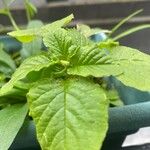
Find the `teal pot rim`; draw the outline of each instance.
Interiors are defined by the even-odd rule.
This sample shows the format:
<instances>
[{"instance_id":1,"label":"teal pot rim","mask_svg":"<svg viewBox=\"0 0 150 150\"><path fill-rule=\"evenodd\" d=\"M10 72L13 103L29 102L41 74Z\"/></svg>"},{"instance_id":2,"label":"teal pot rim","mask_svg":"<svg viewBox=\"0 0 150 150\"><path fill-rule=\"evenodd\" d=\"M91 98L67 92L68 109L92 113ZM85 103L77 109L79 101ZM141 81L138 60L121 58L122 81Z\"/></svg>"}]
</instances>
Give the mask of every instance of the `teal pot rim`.
<instances>
[{"instance_id":1,"label":"teal pot rim","mask_svg":"<svg viewBox=\"0 0 150 150\"><path fill-rule=\"evenodd\" d=\"M7 35L0 35L0 44L1 42L4 46L4 48L7 52L11 52L18 51L22 48L22 46L21 42L20 42L14 38Z\"/></svg>"},{"instance_id":2,"label":"teal pot rim","mask_svg":"<svg viewBox=\"0 0 150 150\"><path fill-rule=\"evenodd\" d=\"M7 52L11 53L21 50L22 46L22 43L20 42L16 39L10 36L6 35L0 35L0 44L1 42L4 46L4 48ZM46 50L46 48L43 43L42 48L44 50Z\"/></svg>"}]
</instances>

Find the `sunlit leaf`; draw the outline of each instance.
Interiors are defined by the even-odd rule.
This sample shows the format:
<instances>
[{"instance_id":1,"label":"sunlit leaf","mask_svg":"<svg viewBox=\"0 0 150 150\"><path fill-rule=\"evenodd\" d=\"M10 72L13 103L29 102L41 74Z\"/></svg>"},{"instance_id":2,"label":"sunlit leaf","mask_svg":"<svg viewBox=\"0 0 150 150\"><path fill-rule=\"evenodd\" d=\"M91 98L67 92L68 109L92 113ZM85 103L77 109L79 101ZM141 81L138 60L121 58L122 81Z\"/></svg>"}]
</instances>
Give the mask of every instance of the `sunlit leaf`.
<instances>
[{"instance_id":1,"label":"sunlit leaf","mask_svg":"<svg viewBox=\"0 0 150 150\"><path fill-rule=\"evenodd\" d=\"M104 138L106 134L108 123L107 121L108 117L108 103L104 92L98 84L93 83L88 80L80 78L75 79L59 80L52 79L48 79L40 81L37 85L30 90L28 94L28 99L30 110L30 114L33 118L35 122L37 131L37 137L42 149L60 150L64 149L69 150L75 150L79 149L86 150L99 150L102 145Z\"/></svg>"}]
</instances>

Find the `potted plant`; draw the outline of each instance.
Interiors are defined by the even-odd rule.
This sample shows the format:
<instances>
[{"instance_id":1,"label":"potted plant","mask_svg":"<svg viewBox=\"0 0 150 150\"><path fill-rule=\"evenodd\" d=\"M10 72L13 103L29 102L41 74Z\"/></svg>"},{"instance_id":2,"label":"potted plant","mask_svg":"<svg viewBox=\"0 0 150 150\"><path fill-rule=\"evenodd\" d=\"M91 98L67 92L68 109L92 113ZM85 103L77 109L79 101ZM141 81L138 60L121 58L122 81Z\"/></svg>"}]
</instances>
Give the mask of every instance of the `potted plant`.
<instances>
[{"instance_id":1,"label":"potted plant","mask_svg":"<svg viewBox=\"0 0 150 150\"><path fill-rule=\"evenodd\" d=\"M126 18L122 21L110 31L101 29L92 29L85 25L78 25L77 28L67 28L66 26L74 17L72 15L44 26L41 22L36 21L36 28L34 22L30 23L27 30L20 30L15 26L17 30L9 33L10 36L14 37L23 43L22 50L18 53L13 53L11 58L7 53L3 51L3 46L1 46L0 69L0 81L1 85L0 94L0 137L2 137L0 141L0 149L7 150L11 144L25 121L25 124L18 137L23 134L22 138L27 142L28 146L24 143L21 146L21 148L29 148L36 145L35 130L36 127L36 135L41 148L45 150L57 150L61 149L72 150L88 149L97 150L101 148L107 132L112 134L108 137L109 143L114 142L117 138L111 139L113 134L119 135L120 143L114 143L114 147L121 143L124 137L127 133L138 129L139 127L149 125L150 123L147 119L150 113L148 110L150 106L149 102L145 103L137 104L139 102L133 102L133 105L118 107L114 107L122 104L115 89L116 84L112 83L108 77L113 76L127 86L135 88L142 91L150 91L150 81L149 77L150 69L150 56L135 49L119 45L118 39L138 30L150 27L148 24L133 28L114 37L113 34L119 27L129 19L141 11L141 9ZM93 42L90 38L91 36L100 33L101 41L97 42ZM9 10L6 6L5 10L11 19ZM124 104L130 104L125 99ZM16 138L14 145L18 142ZM45 48L45 52L40 50ZM138 114L137 110L142 110ZM40 25L37 28L37 23ZM103 146L105 146L106 139ZM44 47L42 46L43 41Z\"/></svg>"}]
</instances>

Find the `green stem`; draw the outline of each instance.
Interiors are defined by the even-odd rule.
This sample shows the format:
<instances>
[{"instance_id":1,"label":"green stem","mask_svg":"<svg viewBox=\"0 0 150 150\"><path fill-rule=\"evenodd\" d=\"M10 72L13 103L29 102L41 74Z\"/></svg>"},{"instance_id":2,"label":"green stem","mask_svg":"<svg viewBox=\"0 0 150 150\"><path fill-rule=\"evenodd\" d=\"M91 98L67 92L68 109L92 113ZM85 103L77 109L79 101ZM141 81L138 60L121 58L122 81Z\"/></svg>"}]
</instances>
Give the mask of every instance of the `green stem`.
<instances>
[{"instance_id":1,"label":"green stem","mask_svg":"<svg viewBox=\"0 0 150 150\"><path fill-rule=\"evenodd\" d=\"M111 37L114 32L115 34L115 30L116 32L122 25L135 16L143 11L143 9L139 9L141 10L138 10L135 12L126 17L117 24L111 31L111 32L108 37Z\"/></svg>"},{"instance_id":2,"label":"green stem","mask_svg":"<svg viewBox=\"0 0 150 150\"><path fill-rule=\"evenodd\" d=\"M28 10L27 3L28 5L28 0L25 0L24 3L26 10L26 14L28 22L32 19L31 18Z\"/></svg>"},{"instance_id":3,"label":"green stem","mask_svg":"<svg viewBox=\"0 0 150 150\"><path fill-rule=\"evenodd\" d=\"M5 0L2 0L4 5L7 12L7 14L13 26L16 30L19 30L19 28L16 23L9 9L8 5L7 5Z\"/></svg>"},{"instance_id":4,"label":"green stem","mask_svg":"<svg viewBox=\"0 0 150 150\"><path fill-rule=\"evenodd\" d=\"M19 30L19 28L16 23L11 14L9 10L8 11L8 17L9 17L11 22L13 26L16 30Z\"/></svg>"}]
</instances>

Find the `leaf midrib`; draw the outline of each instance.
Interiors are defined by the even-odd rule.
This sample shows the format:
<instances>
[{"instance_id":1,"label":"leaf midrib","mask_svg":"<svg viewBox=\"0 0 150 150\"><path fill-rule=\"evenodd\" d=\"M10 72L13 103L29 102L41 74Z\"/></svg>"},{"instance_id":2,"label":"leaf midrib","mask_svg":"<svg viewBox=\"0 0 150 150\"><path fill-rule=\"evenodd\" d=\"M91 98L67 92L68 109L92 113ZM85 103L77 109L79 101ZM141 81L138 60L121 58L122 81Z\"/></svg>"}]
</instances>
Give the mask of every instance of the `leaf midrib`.
<instances>
[{"instance_id":1,"label":"leaf midrib","mask_svg":"<svg viewBox=\"0 0 150 150\"><path fill-rule=\"evenodd\" d=\"M110 65L119 66L119 64L107 63L108 64L104 63L106 64L83 64L79 65L81 64L73 66L67 69L72 69L76 67L81 67L90 66L88 67L92 66L90 67L95 66L101 66Z\"/></svg>"},{"instance_id":2,"label":"leaf midrib","mask_svg":"<svg viewBox=\"0 0 150 150\"><path fill-rule=\"evenodd\" d=\"M66 148L67 143L66 142L66 113L67 107L66 109L66 104L67 98L66 100L66 95L67 91L66 93L67 89L67 86L66 88L67 84L68 83L64 82L64 150L68 150Z\"/></svg>"}]
</instances>

